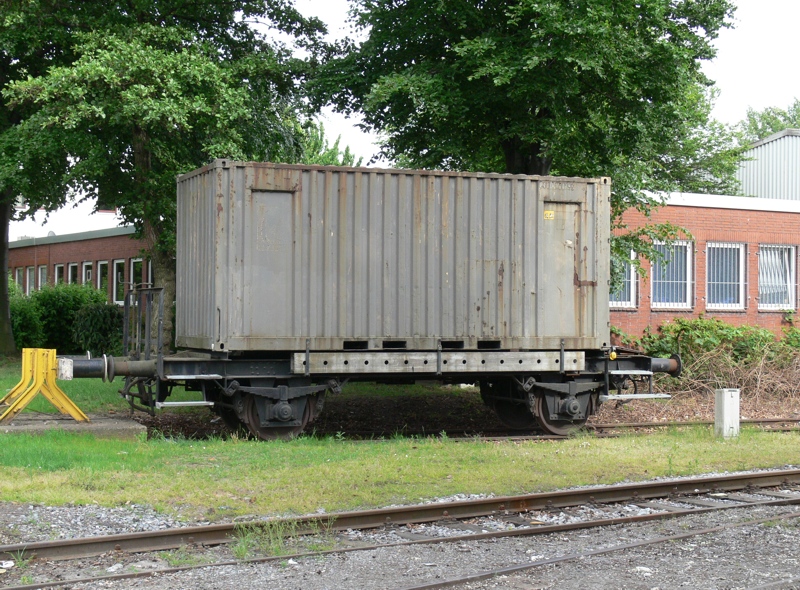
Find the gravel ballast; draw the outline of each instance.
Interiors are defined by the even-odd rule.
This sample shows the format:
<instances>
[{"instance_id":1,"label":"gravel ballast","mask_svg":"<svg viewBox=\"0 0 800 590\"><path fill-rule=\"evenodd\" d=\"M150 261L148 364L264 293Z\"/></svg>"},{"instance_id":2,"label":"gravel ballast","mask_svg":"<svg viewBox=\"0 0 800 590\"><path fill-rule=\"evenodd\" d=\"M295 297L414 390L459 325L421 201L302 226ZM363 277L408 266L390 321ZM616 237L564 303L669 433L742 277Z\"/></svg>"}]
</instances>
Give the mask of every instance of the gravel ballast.
<instances>
[{"instance_id":1,"label":"gravel ballast","mask_svg":"<svg viewBox=\"0 0 800 590\"><path fill-rule=\"evenodd\" d=\"M800 589L800 517L783 520L779 516L800 512L800 508L791 506L742 508L664 520L536 536L385 548L305 558L283 558L278 561L203 568L146 578L86 583L66 583L72 590L101 588L210 589L332 590L336 589L373 590L399 589L480 572L625 545L639 541L672 536L751 520L772 519L765 523L726 528L718 532L592 556L584 556L480 582L461 584L459 588L481 590L492 588L581 590L588 588L663 590L669 588L726 589L767 587ZM61 580L170 567L163 557L156 555L107 555L80 562L32 563L28 570L29 581ZM51 515L58 518L58 535L79 536L102 525L103 517L135 518L119 510L88 507L63 507L56 510L37 506L40 524ZM140 520L126 521L142 530L155 530L177 524L146 511ZM228 548L197 550L204 559L231 559ZM20 574L12 569L0 577L3 586ZM130 512L141 512L143 507L132 507Z\"/></svg>"}]
</instances>

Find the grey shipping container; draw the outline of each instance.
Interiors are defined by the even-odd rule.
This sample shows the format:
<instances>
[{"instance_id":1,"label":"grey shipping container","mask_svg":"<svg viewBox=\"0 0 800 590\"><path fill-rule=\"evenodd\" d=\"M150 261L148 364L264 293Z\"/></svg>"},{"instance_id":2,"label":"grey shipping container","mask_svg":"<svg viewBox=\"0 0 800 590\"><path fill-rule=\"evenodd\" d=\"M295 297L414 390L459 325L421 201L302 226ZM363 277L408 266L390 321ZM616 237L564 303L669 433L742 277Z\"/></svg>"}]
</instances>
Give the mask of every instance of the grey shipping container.
<instances>
[{"instance_id":1,"label":"grey shipping container","mask_svg":"<svg viewBox=\"0 0 800 590\"><path fill-rule=\"evenodd\" d=\"M435 349L570 350L600 349L609 343L608 289L610 180L490 174L289 165L219 160L178 178L176 333L178 346L209 351L332 351L352 349Z\"/></svg>"}]
</instances>

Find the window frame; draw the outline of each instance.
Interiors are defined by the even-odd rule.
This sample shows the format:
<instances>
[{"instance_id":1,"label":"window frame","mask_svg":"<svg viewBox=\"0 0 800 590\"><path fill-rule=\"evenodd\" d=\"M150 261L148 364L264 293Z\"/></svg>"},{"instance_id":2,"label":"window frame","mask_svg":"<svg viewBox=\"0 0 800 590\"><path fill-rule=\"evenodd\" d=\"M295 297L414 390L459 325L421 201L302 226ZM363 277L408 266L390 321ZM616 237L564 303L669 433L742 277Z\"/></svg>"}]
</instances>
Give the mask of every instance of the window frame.
<instances>
[{"instance_id":1,"label":"window frame","mask_svg":"<svg viewBox=\"0 0 800 590\"><path fill-rule=\"evenodd\" d=\"M35 266L26 266L25 269L25 294L29 295L35 290L36 268Z\"/></svg>"},{"instance_id":2,"label":"window frame","mask_svg":"<svg viewBox=\"0 0 800 590\"><path fill-rule=\"evenodd\" d=\"M102 285L103 273L101 272L101 268L104 267L106 268L106 278L107 282L106 287L106 293L107 299L109 295L108 290L110 281L109 270L110 268L108 259L101 261L97 261L97 270L95 283L97 290L102 290Z\"/></svg>"},{"instance_id":3,"label":"window frame","mask_svg":"<svg viewBox=\"0 0 800 590\"><path fill-rule=\"evenodd\" d=\"M131 258L129 261L129 281L131 288L135 288L138 285L143 286L147 283L146 278L146 270L147 272L145 261L141 258ZM135 268L136 264L140 264L141 276L142 277L136 277ZM141 278L141 282L137 283L136 278Z\"/></svg>"},{"instance_id":4,"label":"window frame","mask_svg":"<svg viewBox=\"0 0 800 590\"><path fill-rule=\"evenodd\" d=\"M80 276L78 270L79 272L79 266L77 262L73 263L68 263L67 268L67 280L68 284L79 283ZM75 281L73 281L72 278L73 273L72 272L74 268Z\"/></svg>"},{"instance_id":5,"label":"window frame","mask_svg":"<svg viewBox=\"0 0 800 590\"><path fill-rule=\"evenodd\" d=\"M81 284L88 285L92 285L93 262L88 262L84 261L81 266ZM89 275L87 280L87 269Z\"/></svg>"},{"instance_id":6,"label":"window frame","mask_svg":"<svg viewBox=\"0 0 800 590\"><path fill-rule=\"evenodd\" d=\"M127 291L126 287L127 285L125 279L126 259L114 259L111 267L112 275L112 300L118 305L124 305L125 296ZM123 277L121 281L118 280L117 267L121 265ZM118 288L121 285L122 291L122 298L117 300Z\"/></svg>"},{"instance_id":7,"label":"window frame","mask_svg":"<svg viewBox=\"0 0 800 590\"><path fill-rule=\"evenodd\" d=\"M15 267L15 282L22 290L24 282L24 274L25 272L24 267Z\"/></svg>"},{"instance_id":8,"label":"window frame","mask_svg":"<svg viewBox=\"0 0 800 590\"><path fill-rule=\"evenodd\" d=\"M628 266L627 271L627 280L630 284L630 295L628 300L614 299L614 293L609 289L609 307L612 309L636 309L638 306L638 275L636 267L633 263L635 259L635 251L630 251L630 260L625 263Z\"/></svg>"},{"instance_id":9,"label":"window frame","mask_svg":"<svg viewBox=\"0 0 800 590\"><path fill-rule=\"evenodd\" d=\"M781 244L759 244L758 277L758 311L785 311L797 309L797 247L793 245ZM788 250L790 254L789 259L790 265L787 290L790 300L789 304L766 304L762 303L762 251L767 248L782 249Z\"/></svg>"},{"instance_id":10,"label":"window frame","mask_svg":"<svg viewBox=\"0 0 800 590\"><path fill-rule=\"evenodd\" d=\"M54 285L60 284L65 282L65 264L54 264Z\"/></svg>"},{"instance_id":11,"label":"window frame","mask_svg":"<svg viewBox=\"0 0 800 590\"><path fill-rule=\"evenodd\" d=\"M693 279L693 259L694 251L693 242L688 240L677 240L669 244L657 241L652 245L655 247L662 246L670 248L686 248L686 275L684 281L686 288L686 296L684 301L680 302L656 302L655 299L657 265L662 264L658 261L652 261L650 271L650 298L651 309L664 310L688 310L694 308L693 293L694 282Z\"/></svg>"},{"instance_id":12,"label":"window frame","mask_svg":"<svg viewBox=\"0 0 800 590\"><path fill-rule=\"evenodd\" d=\"M43 287L47 285L47 277L48 265L39 265L38 270L37 276L38 284L38 289L42 289Z\"/></svg>"},{"instance_id":13,"label":"window frame","mask_svg":"<svg viewBox=\"0 0 800 590\"><path fill-rule=\"evenodd\" d=\"M705 306L707 310L720 311L742 311L746 309L746 287L747 283L746 272L747 267L746 265L747 253L746 244L737 242L707 242L705 250L706 256L706 263L705 282L706 286L705 301ZM712 258L710 252L712 249L719 250L738 250L739 254L738 259L738 303L726 303L712 302L709 297L712 292L712 284L710 280L711 275L710 271Z\"/></svg>"}]
</instances>

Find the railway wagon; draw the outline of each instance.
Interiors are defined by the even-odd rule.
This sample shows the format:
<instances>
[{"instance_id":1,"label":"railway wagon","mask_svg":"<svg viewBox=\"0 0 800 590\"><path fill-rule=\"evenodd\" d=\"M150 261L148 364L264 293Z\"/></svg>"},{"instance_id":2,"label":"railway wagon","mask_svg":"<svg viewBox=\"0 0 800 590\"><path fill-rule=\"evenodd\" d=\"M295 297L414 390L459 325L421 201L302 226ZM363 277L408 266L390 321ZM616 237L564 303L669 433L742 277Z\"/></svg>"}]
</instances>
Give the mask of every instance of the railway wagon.
<instances>
[{"instance_id":1,"label":"railway wagon","mask_svg":"<svg viewBox=\"0 0 800 590\"><path fill-rule=\"evenodd\" d=\"M610 180L475 173L311 166L220 160L177 178L177 271L175 327L177 353L166 354L160 329L156 335L158 292L144 288L129 294L124 357L75 361L74 375L127 376L123 393L132 402L150 409L177 404L166 400L174 384L184 384L230 424L243 424L259 438L291 437L302 431L322 410L325 392L336 392L347 381L478 383L483 399L509 427L564 434L580 426L608 398L652 397L652 373L680 371L679 359L655 359L613 348L609 340L610 226ZM646 392L628 387L635 383L650 384Z\"/></svg>"}]
</instances>

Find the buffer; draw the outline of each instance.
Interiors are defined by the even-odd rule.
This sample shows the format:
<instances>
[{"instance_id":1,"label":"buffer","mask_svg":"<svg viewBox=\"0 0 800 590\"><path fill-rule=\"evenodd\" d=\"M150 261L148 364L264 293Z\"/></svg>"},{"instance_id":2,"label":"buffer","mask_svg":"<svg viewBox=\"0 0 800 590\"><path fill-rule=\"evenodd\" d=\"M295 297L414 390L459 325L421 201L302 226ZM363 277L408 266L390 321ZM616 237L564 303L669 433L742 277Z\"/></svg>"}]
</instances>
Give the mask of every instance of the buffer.
<instances>
[{"instance_id":1,"label":"buffer","mask_svg":"<svg viewBox=\"0 0 800 590\"><path fill-rule=\"evenodd\" d=\"M88 422L89 418L72 402L56 383L58 363L55 350L49 349L35 349L25 348L22 355L22 377L19 383L0 400L0 423L9 422L30 403L37 394L41 393L63 414L69 415L77 421L82 422Z\"/></svg>"}]
</instances>

